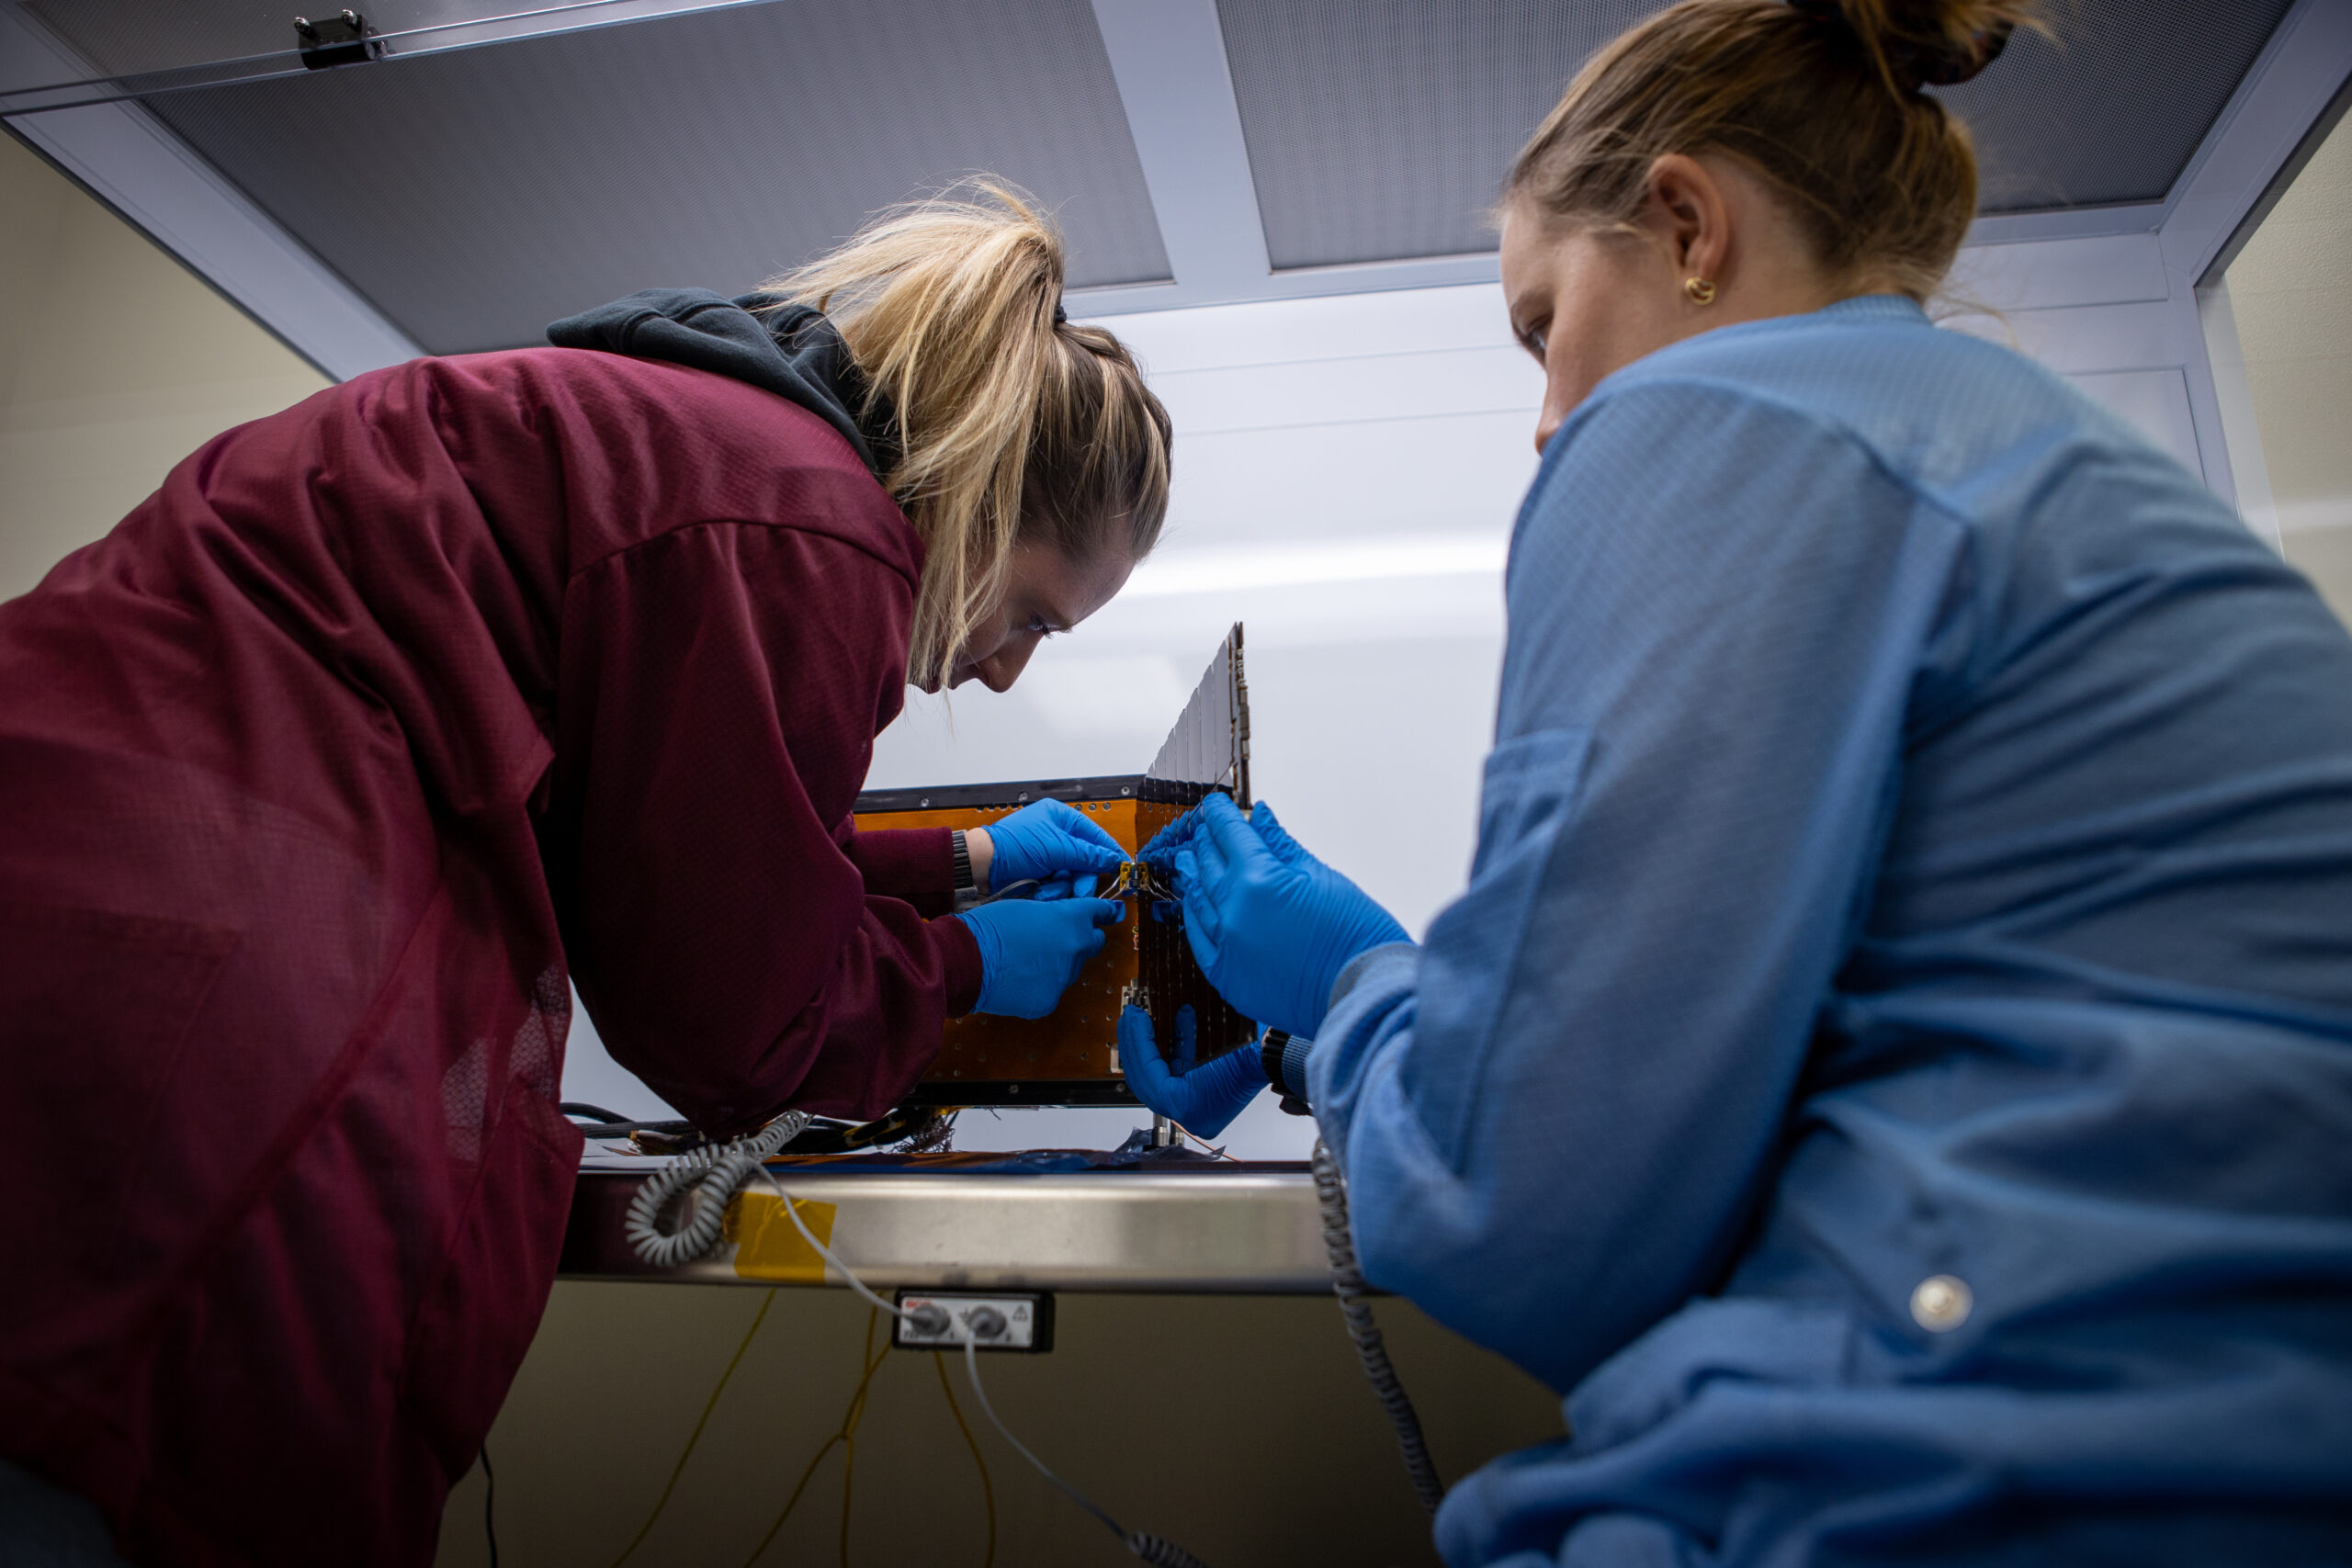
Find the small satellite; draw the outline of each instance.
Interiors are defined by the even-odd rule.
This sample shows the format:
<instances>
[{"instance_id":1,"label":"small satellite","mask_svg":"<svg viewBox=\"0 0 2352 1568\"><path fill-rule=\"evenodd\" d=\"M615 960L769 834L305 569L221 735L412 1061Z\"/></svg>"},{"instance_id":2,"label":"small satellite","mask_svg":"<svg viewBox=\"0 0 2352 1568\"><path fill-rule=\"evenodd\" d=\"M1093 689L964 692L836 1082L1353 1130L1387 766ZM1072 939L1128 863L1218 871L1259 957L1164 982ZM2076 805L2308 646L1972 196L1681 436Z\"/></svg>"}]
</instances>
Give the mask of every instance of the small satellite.
<instances>
[{"instance_id":1,"label":"small satellite","mask_svg":"<svg viewBox=\"0 0 2352 1568\"><path fill-rule=\"evenodd\" d=\"M1150 1013L1164 1055L1176 1052L1179 1010L1189 1005L1196 1017L1196 1060L1204 1061L1254 1042L1255 1024L1233 1010L1202 976L1185 938L1181 909L1141 874L1125 874L1114 886L1132 907L1049 1016L1036 1020L975 1014L947 1021L938 1058L907 1101L913 1106L1135 1105L1116 1057L1116 1024L1122 1007L1132 1001ZM1148 770L1138 774L868 791L857 797L855 823L860 831L920 828L980 829L1039 799L1059 799L1093 818L1133 856L1156 833L1214 791L1229 794L1246 810L1250 804L1250 715L1239 623L1228 632Z\"/></svg>"}]
</instances>

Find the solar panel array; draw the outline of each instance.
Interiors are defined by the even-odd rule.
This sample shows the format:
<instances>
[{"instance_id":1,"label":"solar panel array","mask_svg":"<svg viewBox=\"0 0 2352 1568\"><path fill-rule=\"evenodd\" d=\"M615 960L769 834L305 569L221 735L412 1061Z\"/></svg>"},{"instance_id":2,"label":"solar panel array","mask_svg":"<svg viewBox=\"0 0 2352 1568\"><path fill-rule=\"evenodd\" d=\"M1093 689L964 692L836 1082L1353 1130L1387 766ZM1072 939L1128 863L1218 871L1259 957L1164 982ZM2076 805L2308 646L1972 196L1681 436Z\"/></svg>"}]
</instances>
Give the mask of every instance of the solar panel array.
<instances>
[{"instance_id":1,"label":"solar panel array","mask_svg":"<svg viewBox=\"0 0 2352 1568\"><path fill-rule=\"evenodd\" d=\"M1225 638L1146 774L1147 784L1173 785L1175 789L1155 793L1185 805L1198 801L1210 788L1228 791L1245 807L1250 803L1247 685L1242 657L1243 627L1237 622Z\"/></svg>"}]
</instances>

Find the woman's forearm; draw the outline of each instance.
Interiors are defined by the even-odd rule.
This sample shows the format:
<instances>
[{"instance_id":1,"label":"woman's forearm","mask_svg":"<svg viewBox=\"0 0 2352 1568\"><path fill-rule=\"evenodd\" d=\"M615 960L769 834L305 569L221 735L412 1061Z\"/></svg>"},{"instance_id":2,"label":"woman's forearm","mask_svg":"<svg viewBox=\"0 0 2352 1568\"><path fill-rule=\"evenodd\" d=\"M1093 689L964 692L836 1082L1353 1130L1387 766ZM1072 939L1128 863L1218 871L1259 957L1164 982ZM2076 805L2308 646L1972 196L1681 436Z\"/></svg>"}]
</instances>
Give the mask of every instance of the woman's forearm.
<instances>
[{"instance_id":1,"label":"woman's forearm","mask_svg":"<svg viewBox=\"0 0 2352 1568\"><path fill-rule=\"evenodd\" d=\"M992 840L986 829L976 828L965 830L966 844L975 890L984 896L990 891L990 872L994 852Z\"/></svg>"}]
</instances>

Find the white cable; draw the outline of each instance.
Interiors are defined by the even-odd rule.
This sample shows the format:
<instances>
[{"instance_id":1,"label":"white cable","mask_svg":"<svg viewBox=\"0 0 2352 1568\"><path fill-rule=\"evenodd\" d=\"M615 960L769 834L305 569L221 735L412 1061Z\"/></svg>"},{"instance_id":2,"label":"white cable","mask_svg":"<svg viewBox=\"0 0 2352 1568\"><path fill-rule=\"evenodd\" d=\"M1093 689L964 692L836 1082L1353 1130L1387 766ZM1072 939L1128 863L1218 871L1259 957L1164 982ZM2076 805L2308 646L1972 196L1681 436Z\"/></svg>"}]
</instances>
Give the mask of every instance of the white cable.
<instances>
[{"instance_id":1,"label":"white cable","mask_svg":"<svg viewBox=\"0 0 2352 1568\"><path fill-rule=\"evenodd\" d=\"M874 1306L897 1317L907 1318L912 1315L894 1303L885 1301L873 1292L823 1243L818 1240L798 1214L797 1202L779 1184L772 1172L763 1166L758 1171L782 1201L786 1215L807 1243L843 1280L857 1294Z\"/></svg>"},{"instance_id":2,"label":"white cable","mask_svg":"<svg viewBox=\"0 0 2352 1568\"><path fill-rule=\"evenodd\" d=\"M1127 1532L1110 1515L1076 1488L1061 1479L1012 1433L994 1410L978 1378L976 1339L967 1327L962 1341L968 1379L983 1412L998 1431L1038 1472L1121 1539L1127 1540Z\"/></svg>"},{"instance_id":3,"label":"white cable","mask_svg":"<svg viewBox=\"0 0 2352 1568\"><path fill-rule=\"evenodd\" d=\"M1012 1433L994 1410L978 1374L977 1340L970 1324L957 1324L951 1314L944 1314L948 1327L959 1334L972 1391L991 1425L1040 1474L1116 1535L1135 1556L1156 1568L1206 1568L1200 1561L1174 1544L1143 1530L1128 1532L1090 1498L1055 1473ZM818 1240L798 1213L797 1202L763 1164L757 1170L781 1201L786 1215L806 1242L855 1293L878 1309L899 1318L915 1320L916 1314L877 1296L823 1243Z\"/></svg>"}]
</instances>

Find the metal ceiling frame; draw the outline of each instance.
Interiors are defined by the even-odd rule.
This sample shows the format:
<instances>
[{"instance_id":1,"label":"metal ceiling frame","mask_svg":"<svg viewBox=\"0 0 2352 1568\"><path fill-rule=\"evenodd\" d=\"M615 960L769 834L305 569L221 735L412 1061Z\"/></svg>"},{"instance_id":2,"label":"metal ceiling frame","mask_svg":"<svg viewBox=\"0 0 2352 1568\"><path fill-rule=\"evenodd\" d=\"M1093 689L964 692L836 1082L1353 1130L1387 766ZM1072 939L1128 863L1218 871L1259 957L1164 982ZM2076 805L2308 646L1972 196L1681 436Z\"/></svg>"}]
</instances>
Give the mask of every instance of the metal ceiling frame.
<instances>
[{"instance_id":1,"label":"metal ceiling frame","mask_svg":"<svg viewBox=\"0 0 2352 1568\"><path fill-rule=\"evenodd\" d=\"M521 39L548 37L679 15L761 4L766 0L551 0L547 4L478 17L432 23L368 35L383 58L391 59ZM14 72L0 88L0 117L40 113L94 103L130 101L184 91L304 73L300 50L290 45L281 51L108 76L86 62L60 76L35 82L19 81ZM51 40L65 55L79 60L78 51L55 40Z\"/></svg>"},{"instance_id":2,"label":"metal ceiling frame","mask_svg":"<svg viewBox=\"0 0 2352 1568\"><path fill-rule=\"evenodd\" d=\"M1488 282L1498 277L1496 257L1487 254L1279 271L1272 268L1216 0L1092 0L1092 7L1116 80L1174 276L1172 283L1071 291L1072 312L1098 316L1216 304Z\"/></svg>"},{"instance_id":3,"label":"metal ceiling frame","mask_svg":"<svg viewBox=\"0 0 2352 1568\"><path fill-rule=\"evenodd\" d=\"M7 130L164 249L321 372L337 380L420 355L424 350L347 283L137 103L107 102L8 118ZM89 77L91 64L15 6L0 6L0 91Z\"/></svg>"},{"instance_id":4,"label":"metal ceiling frame","mask_svg":"<svg viewBox=\"0 0 2352 1568\"><path fill-rule=\"evenodd\" d=\"M2189 288L2206 283L2209 269L2330 107L2352 73L2352 0L2299 0L2278 28L2167 197L2160 233L2168 272Z\"/></svg>"},{"instance_id":5,"label":"metal ceiling frame","mask_svg":"<svg viewBox=\"0 0 2352 1568\"><path fill-rule=\"evenodd\" d=\"M1102 316L1204 305L1493 282L1498 264L1491 254L1275 271L1270 264L1216 0L1091 0L1175 278L1173 282L1072 291L1072 313ZM134 102L109 102L9 117L9 130L164 247L312 364L337 379L417 355L419 347L345 282ZM1971 246L2155 233L2186 299L2352 72L2352 0L2297 0L2162 203L1985 218L1971 228ZM447 29L433 51L751 3L747 0L601 0L593 6L558 5ZM91 78L90 63L15 6L0 5L0 94Z\"/></svg>"},{"instance_id":6,"label":"metal ceiling frame","mask_svg":"<svg viewBox=\"0 0 2352 1568\"><path fill-rule=\"evenodd\" d=\"M2352 0L2297 0L2171 190L2156 237L2167 283L2174 336L2184 344L2188 395L2210 486L2228 499L2256 534L2277 541L2277 518L2234 321L2213 269L2318 123L2327 116L2352 73Z\"/></svg>"}]
</instances>

